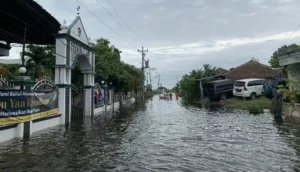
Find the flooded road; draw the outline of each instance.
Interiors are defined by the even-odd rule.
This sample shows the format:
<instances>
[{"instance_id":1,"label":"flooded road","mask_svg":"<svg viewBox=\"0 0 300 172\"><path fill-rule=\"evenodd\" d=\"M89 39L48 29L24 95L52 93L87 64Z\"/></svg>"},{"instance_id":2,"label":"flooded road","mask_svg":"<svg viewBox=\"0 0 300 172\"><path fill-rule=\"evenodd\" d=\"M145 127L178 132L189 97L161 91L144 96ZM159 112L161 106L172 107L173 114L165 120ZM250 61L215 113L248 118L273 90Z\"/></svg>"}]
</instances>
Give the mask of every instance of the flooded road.
<instances>
[{"instance_id":1,"label":"flooded road","mask_svg":"<svg viewBox=\"0 0 300 172\"><path fill-rule=\"evenodd\" d=\"M300 120L293 121L289 120L277 121L270 114L250 115L244 112L220 109L207 109L181 105L181 101L171 101L159 100L157 96L143 105L127 109L122 112L94 118L87 118L82 121L72 124L67 130L63 127L51 129L46 132L32 136L30 140L14 142L0 145L0 171L110 171L239 171L300 171Z\"/></svg>"}]
</instances>

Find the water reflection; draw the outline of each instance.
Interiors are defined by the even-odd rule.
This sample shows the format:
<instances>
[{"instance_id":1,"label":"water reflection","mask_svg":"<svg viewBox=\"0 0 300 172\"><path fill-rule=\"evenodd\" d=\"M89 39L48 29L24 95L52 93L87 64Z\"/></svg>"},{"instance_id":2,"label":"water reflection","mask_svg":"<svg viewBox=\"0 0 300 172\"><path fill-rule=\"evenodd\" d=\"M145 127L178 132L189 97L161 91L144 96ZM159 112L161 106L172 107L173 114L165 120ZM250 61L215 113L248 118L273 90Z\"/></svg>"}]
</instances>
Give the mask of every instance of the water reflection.
<instances>
[{"instance_id":1,"label":"water reflection","mask_svg":"<svg viewBox=\"0 0 300 172\"><path fill-rule=\"evenodd\" d=\"M224 109L217 107L208 107L200 108L196 105L190 105L175 99L171 101L159 100L157 96L143 104L134 104L130 107L126 106L120 112L104 114L100 117L88 118L73 122L66 130L65 127L55 128L43 133L34 136L24 142L16 141L7 146L0 147L0 171L295 171L300 170L300 147L300 126L297 120L284 119L280 120L274 118L269 114L253 115L240 111Z\"/></svg>"}]
</instances>

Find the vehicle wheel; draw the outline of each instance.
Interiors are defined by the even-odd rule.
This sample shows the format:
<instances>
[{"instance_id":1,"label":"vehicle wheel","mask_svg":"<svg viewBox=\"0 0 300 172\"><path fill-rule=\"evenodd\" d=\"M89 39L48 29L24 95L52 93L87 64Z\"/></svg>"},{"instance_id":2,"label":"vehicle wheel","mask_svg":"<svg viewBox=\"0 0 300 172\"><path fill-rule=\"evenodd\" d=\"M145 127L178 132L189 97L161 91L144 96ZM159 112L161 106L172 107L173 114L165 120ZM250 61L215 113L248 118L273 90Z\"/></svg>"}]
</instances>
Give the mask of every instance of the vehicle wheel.
<instances>
[{"instance_id":1,"label":"vehicle wheel","mask_svg":"<svg viewBox=\"0 0 300 172\"><path fill-rule=\"evenodd\" d=\"M251 93L250 98L251 100L255 100L256 98L256 94L255 93Z\"/></svg>"},{"instance_id":2,"label":"vehicle wheel","mask_svg":"<svg viewBox=\"0 0 300 172\"><path fill-rule=\"evenodd\" d=\"M226 94L222 94L220 98L222 101L225 101L227 97L226 98Z\"/></svg>"}]
</instances>

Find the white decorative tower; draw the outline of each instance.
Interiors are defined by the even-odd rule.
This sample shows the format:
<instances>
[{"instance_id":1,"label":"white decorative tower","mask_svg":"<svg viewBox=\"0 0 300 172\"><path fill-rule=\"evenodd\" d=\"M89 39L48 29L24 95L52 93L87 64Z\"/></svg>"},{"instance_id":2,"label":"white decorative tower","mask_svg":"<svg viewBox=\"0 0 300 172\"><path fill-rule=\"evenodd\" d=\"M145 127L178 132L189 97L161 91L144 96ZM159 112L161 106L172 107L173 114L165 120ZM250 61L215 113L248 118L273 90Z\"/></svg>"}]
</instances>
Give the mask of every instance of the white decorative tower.
<instances>
[{"instance_id":1,"label":"white decorative tower","mask_svg":"<svg viewBox=\"0 0 300 172\"><path fill-rule=\"evenodd\" d=\"M92 115L94 109L93 96L95 68L95 56L94 49L89 45L89 41L83 26L81 19L79 15L79 11L80 7L77 7L78 15L74 21L68 26L65 20L63 23L61 29L56 37L56 54L55 77L55 83L58 88L59 92L59 113L62 114L61 119L61 124L71 123L71 113L72 109L71 98L72 88L71 77L72 70L76 64L79 64L80 69L84 77L83 93L84 99L84 103L82 109L83 115Z\"/></svg>"}]
</instances>

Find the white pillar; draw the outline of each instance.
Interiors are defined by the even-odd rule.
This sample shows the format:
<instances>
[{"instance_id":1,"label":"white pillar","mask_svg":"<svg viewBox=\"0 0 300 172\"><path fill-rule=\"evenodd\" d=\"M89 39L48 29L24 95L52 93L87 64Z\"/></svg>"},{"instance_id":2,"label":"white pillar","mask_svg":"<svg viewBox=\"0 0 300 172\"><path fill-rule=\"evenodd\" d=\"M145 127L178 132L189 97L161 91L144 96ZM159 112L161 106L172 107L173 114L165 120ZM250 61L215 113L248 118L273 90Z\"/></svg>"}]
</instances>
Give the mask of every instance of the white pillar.
<instances>
[{"instance_id":1,"label":"white pillar","mask_svg":"<svg viewBox=\"0 0 300 172\"><path fill-rule=\"evenodd\" d=\"M23 138L24 130L24 123L19 123L16 128L15 137L19 138Z\"/></svg>"},{"instance_id":2,"label":"white pillar","mask_svg":"<svg viewBox=\"0 0 300 172\"><path fill-rule=\"evenodd\" d=\"M85 73L84 76L84 115L88 115L88 116L92 115L94 106L94 87L93 74L89 73Z\"/></svg>"},{"instance_id":3,"label":"white pillar","mask_svg":"<svg viewBox=\"0 0 300 172\"><path fill-rule=\"evenodd\" d=\"M60 123L63 124L69 123L71 118L71 113L70 109L71 101L71 86L70 82L71 78L69 70L71 70L66 68L68 56L69 53L67 53L68 49L67 48L68 41L64 38L56 38L56 56L55 83L58 88L58 110L61 115ZM67 92L68 90L69 94L67 96ZM69 99L69 102L65 101ZM67 110L67 104L69 108Z\"/></svg>"},{"instance_id":4,"label":"white pillar","mask_svg":"<svg viewBox=\"0 0 300 172\"><path fill-rule=\"evenodd\" d=\"M109 95L108 100L108 104L109 106L112 102L112 89L109 89L108 92Z\"/></svg>"},{"instance_id":5,"label":"white pillar","mask_svg":"<svg viewBox=\"0 0 300 172\"><path fill-rule=\"evenodd\" d=\"M84 91L84 115L90 116L91 114L92 116L92 111L93 103L91 95L92 95L92 88L85 88Z\"/></svg>"},{"instance_id":6,"label":"white pillar","mask_svg":"<svg viewBox=\"0 0 300 172\"><path fill-rule=\"evenodd\" d=\"M59 88L58 91L58 110L61 115L61 120L60 118L61 124L65 124L66 118L65 120L66 116L65 118L66 114L65 115L66 108L65 110L66 106L65 102L66 98L65 96L66 94L66 89L64 88Z\"/></svg>"}]
</instances>

